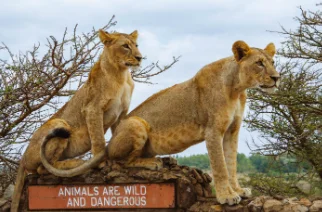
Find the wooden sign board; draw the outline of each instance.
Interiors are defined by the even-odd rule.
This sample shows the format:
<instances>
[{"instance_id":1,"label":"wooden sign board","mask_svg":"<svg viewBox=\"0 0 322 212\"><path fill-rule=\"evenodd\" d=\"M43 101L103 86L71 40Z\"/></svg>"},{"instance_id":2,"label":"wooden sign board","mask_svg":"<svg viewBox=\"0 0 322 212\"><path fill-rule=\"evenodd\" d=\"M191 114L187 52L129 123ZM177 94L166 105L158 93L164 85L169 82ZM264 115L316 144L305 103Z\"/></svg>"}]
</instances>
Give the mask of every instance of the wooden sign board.
<instances>
[{"instance_id":1,"label":"wooden sign board","mask_svg":"<svg viewBox=\"0 0 322 212\"><path fill-rule=\"evenodd\" d=\"M160 184L125 184L103 185L77 185L73 186L69 185L47 186L29 186L28 190L29 210L56 209L72 210L75 209L94 209L117 208L175 208L175 186L171 183L162 183Z\"/></svg>"}]
</instances>

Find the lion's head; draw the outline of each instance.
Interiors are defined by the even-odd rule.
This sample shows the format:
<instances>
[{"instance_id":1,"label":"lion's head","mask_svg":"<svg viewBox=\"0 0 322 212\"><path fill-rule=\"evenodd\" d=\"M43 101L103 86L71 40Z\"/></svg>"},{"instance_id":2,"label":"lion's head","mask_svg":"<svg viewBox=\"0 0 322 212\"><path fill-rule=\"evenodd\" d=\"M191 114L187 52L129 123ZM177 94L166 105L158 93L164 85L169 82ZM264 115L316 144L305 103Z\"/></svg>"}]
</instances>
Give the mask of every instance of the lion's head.
<instances>
[{"instance_id":1,"label":"lion's head","mask_svg":"<svg viewBox=\"0 0 322 212\"><path fill-rule=\"evenodd\" d=\"M138 37L138 33L136 30L130 34L120 33L108 33L102 30L99 30L99 37L101 41L104 45L104 50L103 54L107 55L109 62L114 64L114 65L118 66L122 69L129 67L138 67L142 59L142 56L138 49L138 46L136 42Z\"/></svg>"},{"instance_id":2,"label":"lion's head","mask_svg":"<svg viewBox=\"0 0 322 212\"><path fill-rule=\"evenodd\" d=\"M273 57L275 53L275 47L273 43L268 44L265 49L251 48L243 41L236 41L233 45L232 50L234 54L235 59L238 63L239 69L239 75L240 79L247 88L258 87L264 91L270 93L274 92L278 88L280 81L280 77L279 73L275 70Z\"/></svg>"}]
</instances>

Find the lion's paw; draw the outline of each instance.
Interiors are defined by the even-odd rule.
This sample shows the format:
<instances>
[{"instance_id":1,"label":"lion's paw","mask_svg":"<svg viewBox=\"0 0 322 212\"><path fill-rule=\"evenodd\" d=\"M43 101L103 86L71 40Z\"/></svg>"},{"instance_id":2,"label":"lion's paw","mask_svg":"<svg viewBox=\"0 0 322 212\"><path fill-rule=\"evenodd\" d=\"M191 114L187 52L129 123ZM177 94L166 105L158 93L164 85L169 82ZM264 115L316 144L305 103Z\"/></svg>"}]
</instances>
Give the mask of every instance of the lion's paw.
<instances>
[{"instance_id":1,"label":"lion's paw","mask_svg":"<svg viewBox=\"0 0 322 212\"><path fill-rule=\"evenodd\" d=\"M42 175L49 174L48 170L42 165L40 165L37 169L37 173L40 175Z\"/></svg>"},{"instance_id":2,"label":"lion's paw","mask_svg":"<svg viewBox=\"0 0 322 212\"><path fill-rule=\"evenodd\" d=\"M251 197L252 193L251 194L251 189L249 188L240 188L235 190L239 195L239 196L243 198L247 198Z\"/></svg>"},{"instance_id":3,"label":"lion's paw","mask_svg":"<svg viewBox=\"0 0 322 212\"><path fill-rule=\"evenodd\" d=\"M146 164L146 168L147 168L151 170L159 170L163 168L163 163L161 159L159 158L155 158L155 160L150 162Z\"/></svg>"},{"instance_id":4,"label":"lion's paw","mask_svg":"<svg viewBox=\"0 0 322 212\"><path fill-rule=\"evenodd\" d=\"M106 161L104 161L102 162L98 165L99 170L100 169L104 168L107 164Z\"/></svg>"},{"instance_id":5,"label":"lion's paw","mask_svg":"<svg viewBox=\"0 0 322 212\"><path fill-rule=\"evenodd\" d=\"M226 204L231 205L237 204L241 201L241 197L235 192L230 193L232 194L218 195L216 195L217 199L217 200L220 204L224 204L228 203Z\"/></svg>"},{"instance_id":6,"label":"lion's paw","mask_svg":"<svg viewBox=\"0 0 322 212\"><path fill-rule=\"evenodd\" d=\"M159 170L163 168L163 163L161 159L159 158L140 158L130 163L126 164L126 167L132 168L135 167L143 168L151 170Z\"/></svg>"}]
</instances>

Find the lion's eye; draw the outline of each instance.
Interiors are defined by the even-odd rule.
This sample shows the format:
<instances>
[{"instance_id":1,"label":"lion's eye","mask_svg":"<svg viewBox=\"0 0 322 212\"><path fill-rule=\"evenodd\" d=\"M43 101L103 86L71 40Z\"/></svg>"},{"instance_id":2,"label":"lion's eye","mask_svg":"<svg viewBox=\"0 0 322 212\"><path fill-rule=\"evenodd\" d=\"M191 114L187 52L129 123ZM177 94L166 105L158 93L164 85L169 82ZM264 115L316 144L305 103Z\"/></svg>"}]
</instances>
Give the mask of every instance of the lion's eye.
<instances>
[{"instance_id":1,"label":"lion's eye","mask_svg":"<svg viewBox=\"0 0 322 212\"><path fill-rule=\"evenodd\" d=\"M259 66L265 67L264 66L263 61L258 61L255 63Z\"/></svg>"},{"instance_id":2,"label":"lion's eye","mask_svg":"<svg viewBox=\"0 0 322 212\"><path fill-rule=\"evenodd\" d=\"M128 44L121 45L124 46L122 47L129 49L130 48Z\"/></svg>"},{"instance_id":3,"label":"lion's eye","mask_svg":"<svg viewBox=\"0 0 322 212\"><path fill-rule=\"evenodd\" d=\"M137 47L138 47L137 43L136 46Z\"/></svg>"}]
</instances>

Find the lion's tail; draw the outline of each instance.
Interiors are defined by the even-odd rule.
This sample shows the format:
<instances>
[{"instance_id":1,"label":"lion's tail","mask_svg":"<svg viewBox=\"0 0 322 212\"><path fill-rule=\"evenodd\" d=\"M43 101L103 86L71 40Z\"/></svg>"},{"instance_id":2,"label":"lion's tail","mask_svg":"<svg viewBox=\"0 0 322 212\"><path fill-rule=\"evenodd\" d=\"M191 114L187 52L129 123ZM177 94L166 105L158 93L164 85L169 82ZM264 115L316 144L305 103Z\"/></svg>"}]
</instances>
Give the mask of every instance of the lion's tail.
<instances>
[{"instance_id":1,"label":"lion's tail","mask_svg":"<svg viewBox=\"0 0 322 212\"><path fill-rule=\"evenodd\" d=\"M24 184L26 173L25 175L24 161L24 157L23 157L20 162L16 179L16 182L14 190L12 197L11 210L9 211L14 212L18 212L20 200Z\"/></svg>"},{"instance_id":2,"label":"lion's tail","mask_svg":"<svg viewBox=\"0 0 322 212\"><path fill-rule=\"evenodd\" d=\"M47 135L43 141L41 146L40 151L41 160L43 165L48 171L56 176L63 177L71 177L82 174L87 170L94 167L99 164L100 161L102 161L105 155L105 150L103 150L92 158L81 165L72 169L66 170L61 170L54 167L50 164L45 156L45 148L48 141L55 137L68 138L70 137L70 133L67 129L63 128L55 128L51 133Z\"/></svg>"}]
</instances>

